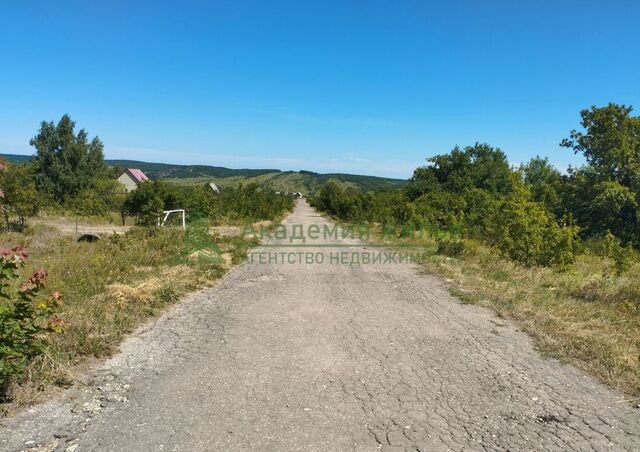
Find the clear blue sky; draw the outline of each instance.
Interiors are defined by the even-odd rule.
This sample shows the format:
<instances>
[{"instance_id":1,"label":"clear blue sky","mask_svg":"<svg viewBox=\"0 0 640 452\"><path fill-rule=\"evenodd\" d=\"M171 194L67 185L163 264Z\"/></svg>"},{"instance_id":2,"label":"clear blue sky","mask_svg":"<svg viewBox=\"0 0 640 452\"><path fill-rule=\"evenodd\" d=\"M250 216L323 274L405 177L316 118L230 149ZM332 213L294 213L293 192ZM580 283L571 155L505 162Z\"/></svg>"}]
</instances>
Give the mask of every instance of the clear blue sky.
<instances>
[{"instance_id":1,"label":"clear blue sky","mask_svg":"<svg viewBox=\"0 0 640 452\"><path fill-rule=\"evenodd\" d=\"M235 167L301 169L407 177L428 156L449 151L453 146L487 142L503 149L515 164L539 153L561 168L581 161L557 143L579 124L579 110L612 101L640 107L640 2L632 0L442 1L219 1L203 2L63 1L5 1L0 8L0 152L32 153L28 143L42 120L56 120L68 112L79 126L102 139L107 157L182 163L199 163Z\"/></svg>"}]
</instances>

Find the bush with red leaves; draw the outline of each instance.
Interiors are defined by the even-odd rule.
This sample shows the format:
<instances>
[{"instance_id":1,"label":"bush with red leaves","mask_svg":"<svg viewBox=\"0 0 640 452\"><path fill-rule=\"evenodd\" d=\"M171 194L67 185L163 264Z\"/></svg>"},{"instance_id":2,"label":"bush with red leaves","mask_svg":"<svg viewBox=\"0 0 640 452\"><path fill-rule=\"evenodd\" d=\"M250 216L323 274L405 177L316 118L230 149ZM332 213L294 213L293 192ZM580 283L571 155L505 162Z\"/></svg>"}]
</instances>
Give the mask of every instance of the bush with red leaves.
<instances>
[{"instance_id":1,"label":"bush with red leaves","mask_svg":"<svg viewBox=\"0 0 640 452\"><path fill-rule=\"evenodd\" d=\"M40 269L20 284L20 274L28 258L27 250L21 247L11 249L0 247L0 398L6 398L8 387L12 380L20 376L31 359L43 352L45 346L44 337L47 332L61 332L65 325L64 320L53 314L61 304L61 294L54 291L47 296L43 292L48 276L46 270Z\"/></svg>"}]
</instances>

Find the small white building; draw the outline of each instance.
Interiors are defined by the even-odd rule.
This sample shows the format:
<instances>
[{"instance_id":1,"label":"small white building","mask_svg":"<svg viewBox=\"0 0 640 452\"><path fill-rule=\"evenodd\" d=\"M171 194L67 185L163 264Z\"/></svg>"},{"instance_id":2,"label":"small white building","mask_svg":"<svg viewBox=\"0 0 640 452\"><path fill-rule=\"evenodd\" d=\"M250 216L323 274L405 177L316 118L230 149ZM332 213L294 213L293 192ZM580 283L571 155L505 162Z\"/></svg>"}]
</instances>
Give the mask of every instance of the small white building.
<instances>
[{"instance_id":1,"label":"small white building","mask_svg":"<svg viewBox=\"0 0 640 452\"><path fill-rule=\"evenodd\" d=\"M208 182L210 183L206 184L208 188L210 188L213 192L218 193L220 193L220 190L217 185L213 182Z\"/></svg>"},{"instance_id":2,"label":"small white building","mask_svg":"<svg viewBox=\"0 0 640 452\"><path fill-rule=\"evenodd\" d=\"M125 192L129 192L135 190L140 183L150 180L140 169L134 168L127 168L117 179L118 183L119 182L124 186Z\"/></svg>"}]
</instances>

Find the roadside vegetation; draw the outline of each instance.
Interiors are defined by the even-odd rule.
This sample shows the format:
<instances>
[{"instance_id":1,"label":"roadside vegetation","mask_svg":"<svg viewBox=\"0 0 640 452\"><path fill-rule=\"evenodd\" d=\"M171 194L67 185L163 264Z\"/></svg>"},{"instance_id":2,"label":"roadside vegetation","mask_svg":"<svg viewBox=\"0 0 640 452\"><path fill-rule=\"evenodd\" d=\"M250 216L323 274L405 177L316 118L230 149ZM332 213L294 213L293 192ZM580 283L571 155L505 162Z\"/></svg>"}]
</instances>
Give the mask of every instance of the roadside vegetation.
<instances>
[{"instance_id":1,"label":"roadside vegetation","mask_svg":"<svg viewBox=\"0 0 640 452\"><path fill-rule=\"evenodd\" d=\"M425 166L416 169L407 186L402 190L367 192L347 188L335 180L327 182L312 201L316 207L343 222L372 224L378 240L393 245L400 243L414 245L426 251L425 268L448 277L455 288L451 290L464 301L492 307L500 314L514 318L536 338L541 350L552 356L570 361L594 374L611 385L636 395L640 393L640 213L640 117L632 115L631 107L610 104L601 108L594 107L581 112L583 130L572 130L560 145L584 156L587 163L581 168L570 168L564 175L539 156L518 167L512 167L503 152L486 144L477 144L432 157Z\"/></svg>"},{"instance_id":2,"label":"roadside vegetation","mask_svg":"<svg viewBox=\"0 0 640 452\"><path fill-rule=\"evenodd\" d=\"M103 159L102 144L97 137L90 140L83 129L75 133L75 125L66 114L58 123L44 122L31 143L36 150L33 160L19 164L0 163L0 196L3 222L0 238L0 415L12 407L32 403L53 387L71 384L75 367L91 357L101 358L112 353L125 335L188 292L210 285L233 265L243 260L249 247L257 245L255 240L237 235L224 237L210 230L212 226L247 223L276 224L293 206L293 197L261 189L256 184L246 184L217 193L205 186L185 186L162 181L142 182L135 191L125 193L116 179L122 169L108 167ZM93 243L77 242L76 237L56 228L57 221L80 221L91 224L126 223L133 226L125 233L108 235ZM158 220L164 210L186 209L188 227L159 227ZM50 224L46 221L50 216L56 220Z\"/></svg>"}]
</instances>

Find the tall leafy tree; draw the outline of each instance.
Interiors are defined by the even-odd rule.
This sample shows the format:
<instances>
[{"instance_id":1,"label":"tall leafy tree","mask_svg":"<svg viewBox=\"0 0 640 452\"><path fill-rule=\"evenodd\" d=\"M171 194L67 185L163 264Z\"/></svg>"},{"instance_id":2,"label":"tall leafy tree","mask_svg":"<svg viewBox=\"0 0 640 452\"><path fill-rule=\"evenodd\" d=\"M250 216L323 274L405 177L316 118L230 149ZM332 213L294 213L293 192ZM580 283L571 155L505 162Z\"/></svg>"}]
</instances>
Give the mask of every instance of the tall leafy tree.
<instances>
[{"instance_id":1,"label":"tall leafy tree","mask_svg":"<svg viewBox=\"0 0 640 452\"><path fill-rule=\"evenodd\" d=\"M633 107L611 103L604 107L592 107L581 112L583 131L572 130L569 137L561 141L561 146L572 149L576 153L582 153L590 166L594 168L600 180L605 181L615 181L640 193L640 116L631 116Z\"/></svg>"},{"instance_id":2,"label":"tall leafy tree","mask_svg":"<svg viewBox=\"0 0 640 452\"><path fill-rule=\"evenodd\" d=\"M581 112L583 131L571 130L569 138L562 140L561 145L583 155L589 164L583 168L571 171L569 175L569 189L564 191L565 204L571 207L575 217L584 228L586 235L604 235L609 231L622 241L640 243L640 117L631 115L633 107L611 103L604 107L592 107Z\"/></svg>"},{"instance_id":3,"label":"tall leafy tree","mask_svg":"<svg viewBox=\"0 0 640 452\"><path fill-rule=\"evenodd\" d=\"M91 186L95 180L104 177L107 173L107 167L104 161L103 145L97 136L90 140L84 128L75 133L75 122L65 113L57 124L50 122L43 121L38 134L31 139L30 144L37 150L34 157L35 181L38 190L51 194L54 200L61 203L75 196L83 190Z\"/></svg>"},{"instance_id":4,"label":"tall leafy tree","mask_svg":"<svg viewBox=\"0 0 640 452\"><path fill-rule=\"evenodd\" d=\"M508 195L513 190L513 182L512 171L505 155L499 148L494 148L487 144L477 144L463 148L455 147L450 153L435 156L428 159L428 165L416 169L407 187L407 194L411 199L415 199L425 193L440 190L461 194L468 190L476 188L485 190L497 198Z\"/></svg>"}]
</instances>

